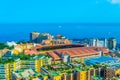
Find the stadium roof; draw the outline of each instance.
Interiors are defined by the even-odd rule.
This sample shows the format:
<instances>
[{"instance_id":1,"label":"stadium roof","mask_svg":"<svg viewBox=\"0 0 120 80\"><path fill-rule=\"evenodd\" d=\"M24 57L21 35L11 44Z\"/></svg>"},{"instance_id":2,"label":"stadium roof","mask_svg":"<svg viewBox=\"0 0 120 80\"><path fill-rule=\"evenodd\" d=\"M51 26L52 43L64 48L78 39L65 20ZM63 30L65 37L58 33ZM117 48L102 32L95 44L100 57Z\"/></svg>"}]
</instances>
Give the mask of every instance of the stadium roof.
<instances>
[{"instance_id":1,"label":"stadium roof","mask_svg":"<svg viewBox=\"0 0 120 80\"><path fill-rule=\"evenodd\" d=\"M67 54L68 55L71 57L81 57L93 55L99 55L99 51L101 50L104 52L102 53L107 53L110 51L106 48L93 47L80 47L76 48L69 48L54 50L46 53L55 59L60 59L60 57L58 55L62 54L63 55ZM97 49L99 48L99 50Z\"/></svg>"}]
</instances>

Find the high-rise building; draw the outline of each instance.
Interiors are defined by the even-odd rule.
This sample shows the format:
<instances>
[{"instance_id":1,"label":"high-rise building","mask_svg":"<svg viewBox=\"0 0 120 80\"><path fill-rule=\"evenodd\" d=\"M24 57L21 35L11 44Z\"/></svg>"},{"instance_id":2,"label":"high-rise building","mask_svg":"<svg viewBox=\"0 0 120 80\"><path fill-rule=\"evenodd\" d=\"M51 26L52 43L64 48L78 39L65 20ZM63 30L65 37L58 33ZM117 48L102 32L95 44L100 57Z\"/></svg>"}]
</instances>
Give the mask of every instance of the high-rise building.
<instances>
[{"instance_id":1,"label":"high-rise building","mask_svg":"<svg viewBox=\"0 0 120 80\"><path fill-rule=\"evenodd\" d=\"M98 47L108 47L108 40L106 39L90 39L89 44L89 46Z\"/></svg>"},{"instance_id":2,"label":"high-rise building","mask_svg":"<svg viewBox=\"0 0 120 80\"><path fill-rule=\"evenodd\" d=\"M109 80L115 76L115 71L109 68L104 68L102 69L101 70L101 75L100 73L101 77L103 77L105 80Z\"/></svg>"},{"instance_id":3,"label":"high-rise building","mask_svg":"<svg viewBox=\"0 0 120 80\"><path fill-rule=\"evenodd\" d=\"M39 32L31 32L30 35L30 42L35 43L37 43L38 39L38 38L40 34Z\"/></svg>"},{"instance_id":4,"label":"high-rise building","mask_svg":"<svg viewBox=\"0 0 120 80\"><path fill-rule=\"evenodd\" d=\"M10 78L12 78L11 74L12 68L13 70L12 64L8 63L4 63L6 64L0 64L0 80L13 80Z\"/></svg>"},{"instance_id":5,"label":"high-rise building","mask_svg":"<svg viewBox=\"0 0 120 80\"><path fill-rule=\"evenodd\" d=\"M95 47L99 45L98 44L99 40L97 39L91 39L90 42L90 46L91 46Z\"/></svg>"},{"instance_id":6,"label":"high-rise building","mask_svg":"<svg viewBox=\"0 0 120 80\"><path fill-rule=\"evenodd\" d=\"M104 42L104 47L108 47L108 41L105 37Z\"/></svg>"},{"instance_id":7,"label":"high-rise building","mask_svg":"<svg viewBox=\"0 0 120 80\"><path fill-rule=\"evenodd\" d=\"M77 79L75 80L87 80L87 71L78 70L77 73Z\"/></svg>"},{"instance_id":8,"label":"high-rise building","mask_svg":"<svg viewBox=\"0 0 120 80\"><path fill-rule=\"evenodd\" d=\"M40 72L40 67L43 66L44 62L43 59L38 59L36 60L35 61L35 70L36 72Z\"/></svg>"},{"instance_id":9,"label":"high-rise building","mask_svg":"<svg viewBox=\"0 0 120 80\"><path fill-rule=\"evenodd\" d=\"M99 47L108 47L108 40L105 38L101 39L99 39L98 46Z\"/></svg>"},{"instance_id":10,"label":"high-rise building","mask_svg":"<svg viewBox=\"0 0 120 80\"><path fill-rule=\"evenodd\" d=\"M19 59L18 59L14 61L13 66L14 66L13 69L14 71L17 70L21 69L21 64L22 66L21 62L23 62Z\"/></svg>"},{"instance_id":11,"label":"high-rise building","mask_svg":"<svg viewBox=\"0 0 120 80\"><path fill-rule=\"evenodd\" d=\"M116 49L116 44L117 42L115 38L110 38L108 41L108 48L111 49Z\"/></svg>"}]
</instances>

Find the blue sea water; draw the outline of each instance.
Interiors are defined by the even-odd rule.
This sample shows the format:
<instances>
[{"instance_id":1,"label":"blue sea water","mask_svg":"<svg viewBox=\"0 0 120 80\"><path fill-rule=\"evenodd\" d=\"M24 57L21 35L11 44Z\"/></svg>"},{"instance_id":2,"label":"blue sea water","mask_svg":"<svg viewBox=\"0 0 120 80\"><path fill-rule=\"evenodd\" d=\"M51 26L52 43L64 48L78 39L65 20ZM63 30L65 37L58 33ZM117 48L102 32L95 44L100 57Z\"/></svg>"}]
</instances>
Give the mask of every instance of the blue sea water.
<instances>
[{"instance_id":1,"label":"blue sea water","mask_svg":"<svg viewBox=\"0 0 120 80\"><path fill-rule=\"evenodd\" d=\"M120 24L113 24L101 23L103 24L98 23L94 24L96 23L81 23L83 24L75 23L59 23L51 24L53 23L46 24L48 23L44 24L46 23L42 24L0 24L0 42L12 41L29 40L29 33L33 31L37 31L41 33L43 32L47 32L53 35L60 34L64 35L65 36L70 39L76 38L80 39L78 38L106 38L113 37L117 38L117 41L120 42Z\"/></svg>"}]
</instances>

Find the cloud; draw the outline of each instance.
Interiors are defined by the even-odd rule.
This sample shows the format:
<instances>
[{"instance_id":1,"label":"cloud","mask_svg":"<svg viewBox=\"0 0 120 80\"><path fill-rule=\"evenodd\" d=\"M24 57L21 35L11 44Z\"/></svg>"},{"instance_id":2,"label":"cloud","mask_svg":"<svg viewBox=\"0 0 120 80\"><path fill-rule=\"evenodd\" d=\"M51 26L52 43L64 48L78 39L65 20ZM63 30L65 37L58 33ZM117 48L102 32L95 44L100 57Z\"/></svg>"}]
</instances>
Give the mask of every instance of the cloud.
<instances>
[{"instance_id":1,"label":"cloud","mask_svg":"<svg viewBox=\"0 0 120 80\"><path fill-rule=\"evenodd\" d=\"M109 0L110 3L115 4L120 4L120 0Z\"/></svg>"}]
</instances>

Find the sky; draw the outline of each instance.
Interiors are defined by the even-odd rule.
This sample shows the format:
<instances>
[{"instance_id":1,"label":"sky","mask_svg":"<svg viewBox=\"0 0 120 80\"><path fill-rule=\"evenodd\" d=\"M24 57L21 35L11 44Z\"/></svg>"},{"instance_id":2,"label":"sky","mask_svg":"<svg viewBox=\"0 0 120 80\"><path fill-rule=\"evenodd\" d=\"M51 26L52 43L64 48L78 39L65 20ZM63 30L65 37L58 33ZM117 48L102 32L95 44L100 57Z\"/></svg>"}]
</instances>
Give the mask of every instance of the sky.
<instances>
[{"instance_id":1,"label":"sky","mask_svg":"<svg viewBox=\"0 0 120 80\"><path fill-rule=\"evenodd\" d=\"M0 23L120 23L120 0L0 0Z\"/></svg>"},{"instance_id":2,"label":"sky","mask_svg":"<svg viewBox=\"0 0 120 80\"><path fill-rule=\"evenodd\" d=\"M94 37L116 37L119 39L120 39L119 34L120 34L119 29L120 31L120 0L0 0L0 41L22 40L24 39L28 40L29 38L29 33L33 31L46 32L48 32L52 34L62 34L71 38L75 38ZM70 23L70 24L64 25L60 24L63 23ZM81 23L84 23L89 25L81 25ZM98 23L99 24L92 24L87 24L90 23ZM71 24L72 23L79 23L77 24ZM45 25L41 25L39 24L44 24L45 22ZM103 25L99 25L100 22ZM54 25L52 24L51 23L55 23ZM106 25L104 24L109 23Z\"/></svg>"}]
</instances>

